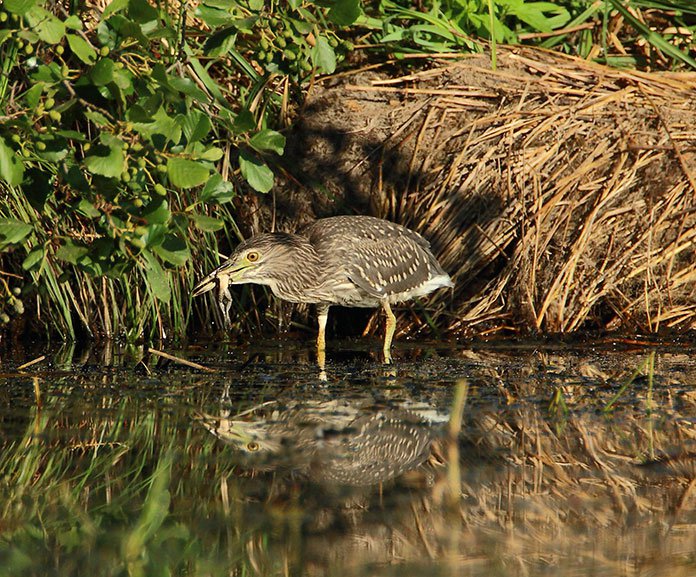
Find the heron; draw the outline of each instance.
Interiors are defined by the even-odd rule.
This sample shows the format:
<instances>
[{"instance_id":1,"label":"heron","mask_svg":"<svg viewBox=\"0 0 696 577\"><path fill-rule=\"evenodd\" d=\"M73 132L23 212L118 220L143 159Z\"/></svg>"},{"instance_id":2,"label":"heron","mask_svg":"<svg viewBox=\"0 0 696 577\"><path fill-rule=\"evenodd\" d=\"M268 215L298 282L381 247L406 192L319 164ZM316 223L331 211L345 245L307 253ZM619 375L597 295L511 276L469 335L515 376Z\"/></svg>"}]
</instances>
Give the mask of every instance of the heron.
<instances>
[{"instance_id":1,"label":"heron","mask_svg":"<svg viewBox=\"0 0 696 577\"><path fill-rule=\"evenodd\" d=\"M453 282L432 253L429 242L416 232L396 223L370 216L337 216L317 220L295 233L278 232L258 234L241 243L225 262L202 279L193 289L192 296L198 296L218 287L218 302L227 324L232 298L228 288L232 285L251 283L268 286L276 297L289 302L316 304L318 324L317 347L319 364L323 367L326 344L326 330L329 308L334 305L367 308L382 307L386 316L385 333L383 345L384 363L392 363L391 348L397 320L390 306L426 295L440 288L453 288Z\"/></svg>"}]
</instances>

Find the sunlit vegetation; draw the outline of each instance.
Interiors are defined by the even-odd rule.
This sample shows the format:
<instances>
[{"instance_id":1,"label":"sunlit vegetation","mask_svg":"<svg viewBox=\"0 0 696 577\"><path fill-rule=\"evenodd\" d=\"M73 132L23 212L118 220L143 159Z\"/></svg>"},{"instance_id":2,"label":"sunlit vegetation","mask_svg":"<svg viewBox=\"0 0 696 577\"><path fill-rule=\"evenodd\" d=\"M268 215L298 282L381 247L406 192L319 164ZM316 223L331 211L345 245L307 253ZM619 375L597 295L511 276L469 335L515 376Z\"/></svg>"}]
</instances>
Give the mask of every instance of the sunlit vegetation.
<instances>
[{"instance_id":1,"label":"sunlit vegetation","mask_svg":"<svg viewBox=\"0 0 696 577\"><path fill-rule=\"evenodd\" d=\"M567 1L554 3L518 0L476 0L468 2L325 2L157 2L125 0L60 4L31 0L5 0L0 10L0 326L20 333L49 334L69 339L88 335L136 339L183 336L190 327L208 324L204 304L194 305L188 295L195 277L219 264L219 246L225 251L240 238L238 222L252 195L270 192L278 175L293 170L278 162L286 148L285 133L300 112L304 93L318 77L363 64L365 59L407 61L412 55L495 50L498 43L532 42L609 63L652 68L694 68L694 8L689 1Z\"/></svg>"}]
</instances>

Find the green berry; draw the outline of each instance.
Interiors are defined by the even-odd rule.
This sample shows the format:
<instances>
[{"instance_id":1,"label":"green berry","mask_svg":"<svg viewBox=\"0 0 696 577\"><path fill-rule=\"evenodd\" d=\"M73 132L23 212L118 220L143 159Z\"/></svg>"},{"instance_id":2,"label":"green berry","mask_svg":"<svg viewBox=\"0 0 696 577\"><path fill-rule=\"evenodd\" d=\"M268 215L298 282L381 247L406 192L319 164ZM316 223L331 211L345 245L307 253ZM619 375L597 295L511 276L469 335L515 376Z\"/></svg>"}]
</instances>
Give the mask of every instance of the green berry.
<instances>
[{"instance_id":1,"label":"green berry","mask_svg":"<svg viewBox=\"0 0 696 577\"><path fill-rule=\"evenodd\" d=\"M332 36L333 37L329 37L328 42L331 47L335 48L338 46L338 42L337 38Z\"/></svg>"},{"instance_id":2,"label":"green berry","mask_svg":"<svg viewBox=\"0 0 696 577\"><path fill-rule=\"evenodd\" d=\"M18 299L16 299L13 304L13 305L15 312L19 315L23 314L25 310L24 305L22 301Z\"/></svg>"},{"instance_id":3,"label":"green berry","mask_svg":"<svg viewBox=\"0 0 696 577\"><path fill-rule=\"evenodd\" d=\"M131 178L131 174L127 171L123 171L121 175L121 181L125 183L126 183L130 182ZM140 205L141 207L142 205L142 200ZM140 200L138 199L137 199L135 200Z\"/></svg>"},{"instance_id":4,"label":"green berry","mask_svg":"<svg viewBox=\"0 0 696 577\"><path fill-rule=\"evenodd\" d=\"M266 56L266 52L264 50L260 50L257 55L257 60L258 62L262 62L265 61Z\"/></svg>"},{"instance_id":5,"label":"green berry","mask_svg":"<svg viewBox=\"0 0 696 577\"><path fill-rule=\"evenodd\" d=\"M144 169L146 166L146 161L144 158L140 158L137 160L137 164L139 168Z\"/></svg>"},{"instance_id":6,"label":"green berry","mask_svg":"<svg viewBox=\"0 0 696 577\"><path fill-rule=\"evenodd\" d=\"M0 313L0 323L5 324L9 323L10 321L10 317L6 313L2 313L1 315Z\"/></svg>"},{"instance_id":7,"label":"green berry","mask_svg":"<svg viewBox=\"0 0 696 577\"><path fill-rule=\"evenodd\" d=\"M5 22L8 20L8 15L7 13L3 11L4 12L0 12L0 22L4 23Z\"/></svg>"},{"instance_id":8,"label":"green berry","mask_svg":"<svg viewBox=\"0 0 696 577\"><path fill-rule=\"evenodd\" d=\"M270 46L268 40L264 37L262 37L259 42L259 43L261 50L265 51L269 49Z\"/></svg>"},{"instance_id":9,"label":"green berry","mask_svg":"<svg viewBox=\"0 0 696 577\"><path fill-rule=\"evenodd\" d=\"M12 141L16 143L20 143L21 142L21 138L20 135L16 134L13 134L11 138Z\"/></svg>"},{"instance_id":10,"label":"green berry","mask_svg":"<svg viewBox=\"0 0 696 577\"><path fill-rule=\"evenodd\" d=\"M91 143L87 142L83 144L83 150L84 152L88 152L91 148Z\"/></svg>"},{"instance_id":11,"label":"green berry","mask_svg":"<svg viewBox=\"0 0 696 577\"><path fill-rule=\"evenodd\" d=\"M135 234L141 237L147 234L148 232L148 228L144 226L137 226L134 230Z\"/></svg>"},{"instance_id":12,"label":"green berry","mask_svg":"<svg viewBox=\"0 0 696 577\"><path fill-rule=\"evenodd\" d=\"M25 44L23 40L19 39L16 43L17 48L20 49L24 48Z\"/></svg>"},{"instance_id":13,"label":"green berry","mask_svg":"<svg viewBox=\"0 0 696 577\"><path fill-rule=\"evenodd\" d=\"M100 56L105 57L109 55L110 51L109 47L105 46L102 46L99 52Z\"/></svg>"},{"instance_id":14,"label":"green berry","mask_svg":"<svg viewBox=\"0 0 696 577\"><path fill-rule=\"evenodd\" d=\"M27 44L24 49L24 51L26 55L30 55L33 54L34 50L34 48L32 44Z\"/></svg>"},{"instance_id":15,"label":"green berry","mask_svg":"<svg viewBox=\"0 0 696 577\"><path fill-rule=\"evenodd\" d=\"M136 238L138 237L130 239L130 243L137 248L142 249L143 249L147 246L146 245L145 241L141 238Z\"/></svg>"},{"instance_id":16,"label":"green berry","mask_svg":"<svg viewBox=\"0 0 696 577\"><path fill-rule=\"evenodd\" d=\"M56 122L60 122L62 117L61 118L61 113L55 110L50 110L48 114L51 119L52 120Z\"/></svg>"},{"instance_id":17,"label":"green berry","mask_svg":"<svg viewBox=\"0 0 696 577\"><path fill-rule=\"evenodd\" d=\"M277 36L275 40L275 45L282 49L286 47L287 45L286 39L281 36Z\"/></svg>"},{"instance_id":18,"label":"green berry","mask_svg":"<svg viewBox=\"0 0 696 577\"><path fill-rule=\"evenodd\" d=\"M44 142L38 141L40 142L36 142L35 146L37 150L42 151L43 151L46 149L46 145Z\"/></svg>"},{"instance_id":19,"label":"green berry","mask_svg":"<svg viewBox=\"0 0 696 577\"><path fill-rule=\"evenodd\" d=\"M266 63L268 63L272 62L273 58L273 54L271 52L267 52L266 55L265 59Z\"/></svg>"},{"instance_id":20,"label":"green berry","mask_svg":"<svg viewBox=\"0 0 696 577\"><path fill-rule=\"evenodd\" d=\"M297 57L297 56L292 50L288 49L287 49L283 51L283 56L289 61L294 61Z\"/></svg>"},{"instance_id":21,"label":"green berry","mask_svg":"<svg viewBox=\"0 0 696 577\"><path fill-rule=\"evenodd\" d=\"M55 101L54 98L48 97L44 102L44 108L47 110L51 109L55 105Z\"/></svg>"},{"instance_id":22,"label":"green berry","mask_svg":"<svg viewBox=\"0 0 696 577\"><path fill-rule=\"evenodd\" d=\"M154 189L155 193L161 196L165 196L167 193L166 188L160 183L156 183L154 187Z\"/></svg>"},{"instance_id":23,"label":"green berry","mask_svg":"<svg viewBox=\"0 0 696 577\"><path fill-rule=\"evenodd\" d=\"M131 150L138 152L142 150L143 149L143 145L141 143L137 142L136 142L131 145Z\"/></svg>"},{"instance_id":24,"label":"green berry","mask_svg":"<svg viewBox=\"0 0 696 577\"><path fill-rule=\"evenodd\" d=\"M14 296L20 296L22 291L20 287L13 287L12 292Z\"/></svg>"},{"instance_id":25,"label":"green berry","mask_svg":"<svg viewBox=\"0 0 696 577\"><path fill-rule=\"evenodd\" d=\"M58 55L62 55L64 52L64 47L61 45L57 45L55 48L55 53Z\"/></svg>"},{"instance_id":26,"label":"green berry","mask_svg":"<svg viewBox=\"0 0 696 577\"><path fill-rule=\"evenodd\" d=\"M136 198L133 202L134 206L138 208L142 207L143 205L144 204L142 199L140 198Z\"/></svg>"},{"instance_id":27,"label":"green berry","mask_svg":"<svg viewBox=\"0 0 696 577\"><path fill-rule=\"evenodd\" d=\"M158 164L156 167L157 171L161 172L162 173L166 173L167 171L168 170L166 165L164 164Z\"/></svg>"}]
</instances>

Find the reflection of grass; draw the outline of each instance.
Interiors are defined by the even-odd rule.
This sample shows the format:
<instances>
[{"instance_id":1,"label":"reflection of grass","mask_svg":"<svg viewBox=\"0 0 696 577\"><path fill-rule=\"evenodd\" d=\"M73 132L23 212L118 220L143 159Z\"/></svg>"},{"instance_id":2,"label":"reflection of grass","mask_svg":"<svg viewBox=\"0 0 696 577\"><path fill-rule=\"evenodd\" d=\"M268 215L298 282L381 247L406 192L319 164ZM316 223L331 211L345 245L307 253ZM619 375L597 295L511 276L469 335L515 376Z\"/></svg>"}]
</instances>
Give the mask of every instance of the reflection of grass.
<instances>
[{"instance_id":1,"label":"reflection of grass","mask_svg":"<svg viewBox=\"0 0 696 577\"><path fill-rule=\"evenodd\" d=\"M516 377L495 371L506 364L496 357L477 361L477 373L448 392L447 404L454 408L450 429L461 442L439 446L425 472L433 482L420 485L402 480L399 492L388 486L354 494L324 491L279 474L240 472L235 454L180 412L182 405L208 405L218 377L171 372L166 378L181 385L146 395L144 383L123 397L103 374L72 375L61 385L42 383L42 408L34 406L18 440L4 446L0 458L0 575L220 575L264 575L303 574L314 566L345 575L383 573L379 568L397 565L399 575L423 575L423 564L447 564L441 569L465 575L584 574L588 572L632 575L637 562L659 574L687 577L696 565L692 544L696 534L696 514L693 508L694 472L676 469L668 459L639 466L645 458L675 455L686 461L696 442L690 424L694 404L680 395L685 385L669 386L652 355L643 367L645 382L632 378L619 398L602 378L587 378L578 385L577 366L540 373L535 358L530 372L515 366ZM290 391L238 393L249 403L265 400L261 395L298 395L299 387ZM549 413L547 399L556 398L556 411ZM305 395L328 394L307 388Z\"/></svg>"}]
</instances>

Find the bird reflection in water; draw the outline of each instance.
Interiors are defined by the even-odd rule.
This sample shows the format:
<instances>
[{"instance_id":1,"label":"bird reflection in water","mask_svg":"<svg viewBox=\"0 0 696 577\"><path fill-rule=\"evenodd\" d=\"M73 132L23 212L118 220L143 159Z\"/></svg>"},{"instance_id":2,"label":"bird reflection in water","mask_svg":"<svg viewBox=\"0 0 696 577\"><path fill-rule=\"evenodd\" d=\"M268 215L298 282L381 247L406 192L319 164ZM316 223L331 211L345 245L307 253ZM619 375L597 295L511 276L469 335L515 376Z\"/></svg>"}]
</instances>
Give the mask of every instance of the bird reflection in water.
<instances>
[{"instance_id":1,"label":"bird reflection in water","mask_svg":"<svg viewBox=\"0 0 696 577\"><path fill-rule=\"evenodd\" d=\"M419 466L429 457L432 443L441 435L441 426L448 418L429 407L404 402L379 405L363 399L292 402L286 405L271 401L234 416L197 414L201 424L216 437L246 454L246 463L250 469L265 471L278 470L301 474L312 482L353 486L374 485L397 477Z\"/></svg>"}]
</instances>

